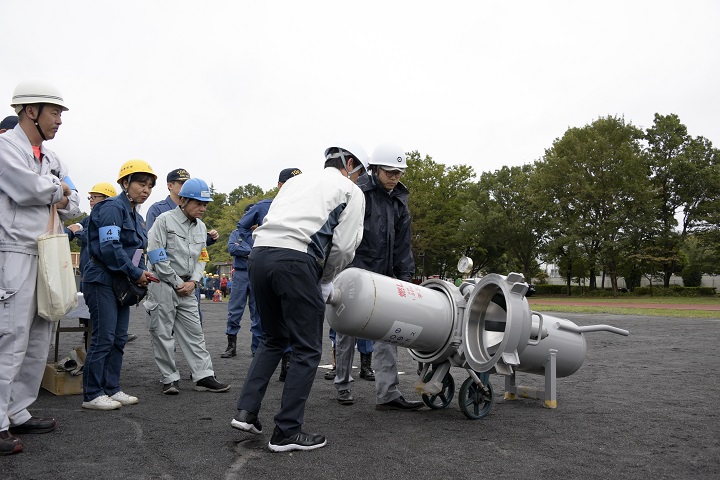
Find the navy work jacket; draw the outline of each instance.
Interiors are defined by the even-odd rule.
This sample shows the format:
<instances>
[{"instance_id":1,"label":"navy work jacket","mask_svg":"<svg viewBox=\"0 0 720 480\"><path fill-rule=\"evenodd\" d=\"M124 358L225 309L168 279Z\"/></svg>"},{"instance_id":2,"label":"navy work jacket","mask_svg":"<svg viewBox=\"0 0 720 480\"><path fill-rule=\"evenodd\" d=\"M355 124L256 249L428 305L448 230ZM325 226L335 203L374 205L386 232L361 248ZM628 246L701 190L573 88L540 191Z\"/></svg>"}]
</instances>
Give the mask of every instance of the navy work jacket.
<instances>
[{"instance_id":1,"label":"navy work jacket","mask_svg":"<svg viewBox=\"0 0 720 480\"><path fill-rule=\"evenodd\" d=\"M387 192L377 180L371 176L370 181L361 187L365 197L365 210L363 238L355 253L355 257L349 266L360 268L406 281L410 281L414 275L415 265L411 247L411 220L408 208L408 190L400 181L391 192Z\"/></svg>"},{"instance_id":2,"label":"navy work jacket","mask_svg":"<svg viewBox=\"0 0 720 480\"><path fill-rule=\"evenodd\" d=\"M87 242L90 259L83 272L83 281L101 283L107 285L112 285L112 272L121 272L128 275L133 281L139 279L146 268L144 255L141 255L138 267L132 263L133 257L138 249L145 250L147 246L147 234L142 216L133 210L124 192L117 196L109 198L95 205L91 212L86 235ZM100 243L99 238L99 229L108 226L120 226L119 239Z\"/></svg>"}]
</instances>

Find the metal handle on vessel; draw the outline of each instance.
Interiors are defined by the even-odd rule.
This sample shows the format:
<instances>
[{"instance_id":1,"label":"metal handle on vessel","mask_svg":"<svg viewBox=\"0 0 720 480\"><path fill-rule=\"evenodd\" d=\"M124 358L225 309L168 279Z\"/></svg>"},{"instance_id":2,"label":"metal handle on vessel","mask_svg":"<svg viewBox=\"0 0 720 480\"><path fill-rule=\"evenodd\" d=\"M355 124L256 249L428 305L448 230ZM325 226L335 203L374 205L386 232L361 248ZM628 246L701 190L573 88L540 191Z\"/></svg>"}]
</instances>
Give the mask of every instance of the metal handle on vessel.
<instances>
[{"instance_id":1,"label":"metal handle on vessel","mask_svg":"<svg viewBox=\"0 0 720 480\"><path fill-rule=\"evenodd\" d=\"M557 326L558 328L581 334L583 333L592 332L604 331L621 335L625 336L629 336L629 331L608 325L596 325L580 327L576 325L568 323L558 323Z\"/></svg>"},{"instance_id":2,"label":"metal handle on vessel","mask_svg":"<svg viewBox=\"0 0 720 480\"><path fill-rule=\"evenodd\" d=\"M544 316L540 313L535 311L531 311L531 315L535 317L535 315L539 317L538 329L537 330L537 336L535 340L531 339L528 340L527 344L533 346L534 346L538 345L542 337L543 317Z\"/></svg>"}]
</instances>

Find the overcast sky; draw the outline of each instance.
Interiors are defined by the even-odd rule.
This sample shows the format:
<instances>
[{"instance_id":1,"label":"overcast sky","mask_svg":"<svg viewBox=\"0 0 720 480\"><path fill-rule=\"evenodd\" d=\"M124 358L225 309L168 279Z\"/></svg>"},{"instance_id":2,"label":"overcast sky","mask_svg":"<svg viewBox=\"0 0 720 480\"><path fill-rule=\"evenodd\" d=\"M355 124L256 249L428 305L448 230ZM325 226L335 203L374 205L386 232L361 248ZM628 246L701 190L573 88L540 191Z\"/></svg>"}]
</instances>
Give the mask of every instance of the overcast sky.
<instances>
[{"instance_id":1,"label":"overcast sky","mask_svg":"<svg viewBox=\"0 0 720 480\"><path fill-rule=\"evenodd\" d=\"M161 180L143 210L166 195L165 174L180 166L226 193L249 182L267 190L275 186L280 169L293 166L309 171L322 168L324 148L342 138L363 144L369 154L378 143L389 141L448 165L469 164L477 173L535 161L570 127L581 127L604 115L617 115L642 128L652 125L654 113L677 114L693 136L704 136L720 147L720 2L708 0L505 1L254 1L125 0L119 3L91 0L0 0L3 40L0 98L6 98L1 117L12 114L9 104L16 83L27 78L43 78L57 84L70 108L56 137L47 144L70 166L71 176L81 193L83 210L89 211L86 190L99 181L115 182L121 163L136 157L150 162Z\"/></svg>"}]
</instances>

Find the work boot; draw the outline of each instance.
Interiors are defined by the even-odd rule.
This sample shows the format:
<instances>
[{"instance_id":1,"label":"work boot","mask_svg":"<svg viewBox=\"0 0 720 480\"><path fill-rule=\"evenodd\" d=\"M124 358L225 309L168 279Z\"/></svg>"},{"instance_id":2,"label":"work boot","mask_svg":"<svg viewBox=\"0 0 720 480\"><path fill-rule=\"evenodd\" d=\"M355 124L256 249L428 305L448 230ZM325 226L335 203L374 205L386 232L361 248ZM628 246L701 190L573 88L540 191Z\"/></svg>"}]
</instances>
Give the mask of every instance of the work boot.
<instances>
[{"instance_id":1,"label":"work boot","mask_svg":"<svg viewBox=\"0 0 720 480\"><path fill-rule=\"evenodd\" d=\"M421 401L408 401L401 396L389 402L380 404L376 404L376 410L416 410L420 408L425 404Z\"/></svg>"},{"instance_id":2,"label":"work boot","mask_svg":"<svg viewBox=\"0 0 720 480\"><path fill-rule=\"evenodd\" d=\"M228 345L226 351L221 354L221 358L226 358L235 357L236 355L237 335L227 335L228 339Z\"/></svg>"},{"instance_id":3,"label":"work boot","mask_svg":"<svg viewBox=\"0 0 720 480\"><path fill-rule=\"evenodd\" d=\"M278 379L280 382L284 382L286 378L288 372L290 360L290 352L287 352L283 354L281 361L281 371Z\"/></svg>"},{"instance_id":4,"label":"work boot","mask_svg":"<svg viewBox=\"0 0 720 480\"><path fill-rule=\"evenodd\" d=\"M39 434L51 432L56 428L57 424L56 420L53 418L44 418L32 417L22 424L14 426L10 426L9 431L11 435L26 434Z\"/></svg>"},{"instance_id":5,"label":"work boot","mask_svg":"<svg viewBox=\"0 0 720 480\"><path fill-rule=\"evenodd\" d=\"M361 353L360 356L361 360L360 377L366 380L371 381L375 381L375 374L372 368L372 353L365 354Z\"/></svg>"},{"instance_id":6,"label":"work boot","mask_svg":"<svg viewBox=\"0 0 720 480\"><path fill-rule=\"evenodd\" d=\"M20 440L20 439L10 434L8 430L0 431L0 455L8 455L21 452L23 449L23 445Z\"/></svg>"},{"instance_id":7,"label":"work boot","mask_svg":"<svg viewBox=\"0 0 720 480\"><path fill-rule=\"evenodd\" d=\"M332 366L331 370L330 370L324 374L324 379L329 380L334 380L336 376L336 350L334 345L332 348L332 360L331 362Z\"/></svg>"}]
</instances>

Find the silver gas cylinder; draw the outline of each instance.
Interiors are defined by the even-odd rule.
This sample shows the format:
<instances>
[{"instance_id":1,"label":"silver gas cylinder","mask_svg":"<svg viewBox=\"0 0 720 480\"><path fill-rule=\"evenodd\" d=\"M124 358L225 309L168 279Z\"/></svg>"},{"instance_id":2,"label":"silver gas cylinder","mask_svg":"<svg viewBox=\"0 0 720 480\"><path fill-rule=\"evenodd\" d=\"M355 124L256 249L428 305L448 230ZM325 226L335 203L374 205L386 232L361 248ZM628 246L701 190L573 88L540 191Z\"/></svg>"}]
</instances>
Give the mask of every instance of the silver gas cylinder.
<instances>
[{"instance_id":1,"label":"silver gas cylinder","mask_svg":"<svg viewBox=\"0 0 720 480\"><path fill-rule=\"evenodd\" d=\"M347 268L333 280L334 290L326 309L326 318L331 327L340 333L367 339L380 341L428 353L428 358L434 361L450 348L454 335L459 333L455 328L458 318L457 300L462 299L457 288L448 282L434 280L430 286L420 286L358 268Z\"/></svg>"}]
</instances>

